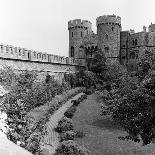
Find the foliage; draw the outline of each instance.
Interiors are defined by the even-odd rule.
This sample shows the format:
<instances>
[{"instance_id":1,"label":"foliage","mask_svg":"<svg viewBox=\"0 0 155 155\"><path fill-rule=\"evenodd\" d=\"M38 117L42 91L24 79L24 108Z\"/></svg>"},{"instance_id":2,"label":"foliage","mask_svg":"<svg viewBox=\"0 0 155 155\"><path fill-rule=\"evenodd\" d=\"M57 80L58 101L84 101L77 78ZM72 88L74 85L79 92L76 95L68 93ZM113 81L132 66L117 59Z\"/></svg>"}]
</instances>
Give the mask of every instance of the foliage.
<instances>
[{"instance_id":1,"label":"foliage","mask_svg":"<svg viewBox=\"0 0 155 155\"><path fill-rule=\"evenodd\" d=\"M75 106L71 106L64 114L64 116L68 118L72 118L76 110L76 107Z\"/></svg>"},{"instance_id":2,"label":"foliage","mask_svg":"<svg viewBox=\"0 0 155 155\"><path fill-rule=\"evenodd\" d=\"M56 132L61 133L67 131L72 131L73 129L73 124L71 119L66 117L65 117L59 121L58 125L55 130Z\"/></svg>"},{"instance_id":3,"label":"foliage","mask_svg":"<svg viewBox=\"0 0 155 155\"><path fill-rule=\"evenodd\" d=\"M70 84L71 88L78 87L84 87L91 88L89 87L94 86L95 88L97 78L96 77L94 73L89 71L85 71L81 70L82 71L79 71L73 74L66 74L64 75L65 81L66 81Z\"/></svg>"},{"instance_id":4,"label":"foliage","mask_svg":"<svg viewBox=\"0 0 155 155\"><path fill-rule=\"evenodd\" d=\"M67 131L60 134L60 141L62 142L63 141L70 140L74 140L74 139L76 135L77 134L73 131Z\"/></svg>"},{"instance_id":5,"label":"foliage","mask_svg":"<svg viewBox=\"0 0 155 155\"><path fill-rule=\"evenodd\" d=\"M70 140L66 141L63 141L59 147L56 151L57 152L53 155L89 155L90 153L88 150L83 147L77 145L74 141Z\"/></svg>"},{"instance_id":6,"label":"foliage","mask_svg":"<svg viewBox=\"0 0 155 155\"><path fill-rule=\"evenodd\" d=\"M104 70L107 70L106 59L106 58L104 54L101 50L97 50L99 51L95 51L94 54L94 58L92 60L92 64L90 68L90 71L94 72L94 73L99 75L100 74L106 71Z\"/></svg>"},{"instance_id":7,"label":"foliage","mask_svg":"<svg viewBox=\"0 0 155 155\"><path fill-rule=\"evenodd\" d=\"M7 125L9 126L9 130L7 133L8 138L16 144L20 142L20 145L30 151L34 153L40 151L39 144L40 138L44 135L45 129L44 125L47 121L49 117L45 117L37 122L35 124L32 129L31 127L32 122L28 119L27 114L29 112L33 109L50 101L55 95L60 94L61 94L64 89L63 89L62 85L61 85L50 76L49 75L47 76L45 81L39 82L37 80L37 74L36 72L28 71L24 71L18 74L9 68L7 73L6 70L1 70L0 76L2 84L6 84L7 88L9 88L9 92L4 96L4 99L2 103L1 101L1 110L5 112L7 115Z\"/></svg>"},{"instance_id":8,"label":"foliage","mask_svg":"<svg viewBox=\"0 0 155 155\"><path fill-rule=\"evenodd\" d=\"M135 77L125 76L121 78L122 82L120 84L119 88L112 92L110 92L108 97L106 101L106 105L101 108L103 109L102 114L111 114L113 119L123 127L129 134L129 136L125 137L138 142L141 140L143 141L143 145L146 145L152 142L154 142L155 136L155 105L154 107L155 99L155 74L151 71L140 83L136 76Z\"/></svg>"}]
</instances>

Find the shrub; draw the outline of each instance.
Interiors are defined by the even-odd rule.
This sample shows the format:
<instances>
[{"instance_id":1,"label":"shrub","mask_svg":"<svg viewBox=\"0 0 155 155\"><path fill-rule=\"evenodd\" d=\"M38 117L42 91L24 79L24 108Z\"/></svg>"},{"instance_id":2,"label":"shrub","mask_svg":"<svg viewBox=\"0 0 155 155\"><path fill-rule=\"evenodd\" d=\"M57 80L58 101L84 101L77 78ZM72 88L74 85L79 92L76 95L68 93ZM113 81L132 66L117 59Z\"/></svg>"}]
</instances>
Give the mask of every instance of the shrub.
<instances>
[{"instance_id":1,"label":"shrub","mask_svg":"<svg viewBox=\"0 0 155 155\"><path fill-rule=\"evenodd\" d=\"M67 131L65 132L60 134L60 141L62 142L63 141L70 140L74 140L76 133L73 131Z\"/></svg>"},{"instance_id":2,"label":"shrub","mask_svg":"<svg viewBox=\"0 0 155 155\"><path fill-rule=\"evenodd\" d=\"M77 145L74 141L70 140L66 141L63 141L59 147L56 151L57 152L53 155L89 155L90 153L88 150L83 147Z\"/></svg>"},{"instance_id":3,"label":"shrub","mask_svg":"<svg viewBox=\"0 0 155 155\"><path fill-rule=\"evenodd\" d=\"M73 106L77 106L81 103L80 102L79 100L73 100L71 101L73 104Z\"/></svg>"},{"instance_id":4,"label":"shrub","mask_svg":"<svg viewBox=\"0 0 155 155\"><path fill-rule=\"evenodd\" d=\"M87 95L89 95L93 93L92 89L87 89L87 90L83 92Z\"/></svg>"},{"instance_id":5,"label":"shrub","mask_svg":"<svg viewBox=\"0 0 155 155\"><path fill-rule=\"evenodd\" d=\"M75 131L76 135L75 133L75 138L82 138L86 135L85 134L83 130L79 130Z\"/></svg>"},{"instance_id":6,"label":"shrub","mask_svg":"<svg viewBox=\"0 0 155 155\"><path fill-rule=\"evenodd\" d=\"M66 116L68 118L72 118L76 110L76 107L75 106L71 106L64 114L64 116Z\"/></svg>"},{"instance_id":7,"label":"shrub","mask_svg":"<svg viewBox=\"0 0 155 155\"><path fill-rule=\"evenodd\" d=\"M56 132L61 133L67 131L72 131L73 129L73 125L72 120L66 117L65 117L59 121L57 128L55 128L55 130Z\"/></svg>"}]
</instances>

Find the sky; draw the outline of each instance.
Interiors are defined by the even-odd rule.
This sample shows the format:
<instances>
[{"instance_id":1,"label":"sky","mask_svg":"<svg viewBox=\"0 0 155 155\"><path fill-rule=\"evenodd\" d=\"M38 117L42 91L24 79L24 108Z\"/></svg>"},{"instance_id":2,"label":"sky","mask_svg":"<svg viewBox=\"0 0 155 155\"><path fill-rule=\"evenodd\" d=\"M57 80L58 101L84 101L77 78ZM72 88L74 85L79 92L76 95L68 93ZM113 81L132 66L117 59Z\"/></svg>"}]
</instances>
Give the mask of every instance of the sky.
<instances>
[{"instance_id":1,"label":"sky","mask_svg":"<svg viewBox=\"0 0 155 155\"><path fill-rule=\"evenodd\" d=\"M0 43L21 47L42 52L64 56L68 56L69 37L68 28L68 21L74 19L83 19L88 20L92 22L93 30L96 34L96 19L98 16L115 14L116 15L121 16L122 30L126 30L133 29L137 32L141 31L144 25L148 27L151 22L155 24L155 0L0 0Z\"/></svg>"}]
</instances>

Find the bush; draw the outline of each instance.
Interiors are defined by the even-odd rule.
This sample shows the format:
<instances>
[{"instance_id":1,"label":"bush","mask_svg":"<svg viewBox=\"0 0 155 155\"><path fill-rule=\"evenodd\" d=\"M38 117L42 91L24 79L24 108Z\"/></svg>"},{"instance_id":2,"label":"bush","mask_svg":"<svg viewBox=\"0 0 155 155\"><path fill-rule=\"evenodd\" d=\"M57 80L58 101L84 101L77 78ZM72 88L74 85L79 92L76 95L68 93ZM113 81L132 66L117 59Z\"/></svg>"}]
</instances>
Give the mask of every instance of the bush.
<instances>
[{"instance_id":1,"label":"bush","mask_svg":"<svg viewBox=\"0 0 155 155\"><path fill-rule=\"evenodd\" d=\"M68 118L72 118L76 110L76 107L75 106L71 106L64 114L64 116L66 116Z\"/></svg>"},{"instance_id":2,"label":"bush","mask_svg":"<svg viewBox=\"0 0 155 155\"><path fill-rule=\"evenodd\" d=\"M57 152L53 155L89 155L90 153L88 150L83 147L77 145L74 141L70 140L66 141L63 141L59 147L56 151Z\"/></svg>"},{"instance_id":3,"label":"bush","mask_svg":"<svg viewBox=\"0 0 155 155\"><path fill-rule=\"evenodd\" d=\"M75 133L75 138L83 138L85 136L85 132L84 134L83 130L79 130L75 131L76 135Z\"/></svg>"},{"instance_id":4,"label":"bush","mask_svg":"<svg viewBox=\"0 0 155 155\"><path fill-rule=\"evenodd\" d=\"M77 106L81 103L80 102L79 100L73 100L71 101L73 104L73 106Z\"/></svg>"},{"instance_id":5,"label":"bush","mask_svg":"<svg viewBox=\"0 0 155 155\"><path fill-rule=\"evenodd\" d=\"M89 95L93 93L93 90L91 89L87 89L87 90L83 92L87 95Z\"/></svg>"},{"instance_id":6,"label":"bush","mask_svg":"<svg viewBox=\"0 0 155 155\"><path fill-rule=\"evenodd\" d=\"M59 133L65 132L68 131L72 131L73 129L73 125L72 120L66 117L65 117L59 121L57 128L55 128L55 131Z\"/></svg>"},{"instance_id":7,"label":"bush","mask_svg":"<svg viewBox=\"0 0 155 155\"><path fill-rule=\"evenodd\" d=\"M74 140L76 133L73 131L67 131L65 132L60 134L60 141L62 142L63 141L70 140Z\"/></svg>"}]
</instances>

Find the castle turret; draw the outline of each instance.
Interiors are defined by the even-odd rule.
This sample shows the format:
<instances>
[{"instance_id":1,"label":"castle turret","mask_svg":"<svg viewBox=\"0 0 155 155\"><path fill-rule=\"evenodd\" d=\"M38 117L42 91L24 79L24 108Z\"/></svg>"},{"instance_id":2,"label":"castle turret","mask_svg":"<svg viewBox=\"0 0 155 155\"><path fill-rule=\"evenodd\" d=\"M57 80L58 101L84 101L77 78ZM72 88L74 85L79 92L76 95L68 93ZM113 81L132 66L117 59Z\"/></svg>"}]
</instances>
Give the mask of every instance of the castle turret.
<instances>
[{"instance_id":1,"label":"castle turret","mask_svg":"<svg viewBox=\"0 0 155 155\"><path fill-rule=\"evenodd\" d=\"M155 24L150 23L152 24L150 25L149 26L149 32L155 32Z\"/></svg>"},{"instance_id":2,"label":"castle turret","mask_svg":"<svg viewBox=\"0 0 155 155\"><path fill-rule=\"evenodd\" d=\"M79 50L80 46L82 43L83 38L88 34L90 34L92 31L92 23L90 21L78 19L74 19L76 20L72 20L68 22L69 38L69 57L79 58L80 57L79 54Z\"/></svg>"},{"instance_id":3,"label":"castle turret","mask_svg":"<svg viewBox=\"0 0 155 155\"><path fill-rule=\"evenodd\" d=\"M103 15L105 16L101 16L96 19L97 28L98 42L98 48L102 50L105 54L106 57L111 58L119 58L120 46L120 40L121 22L121 17L114 15Z\"/></svg>"}]
</instances>

